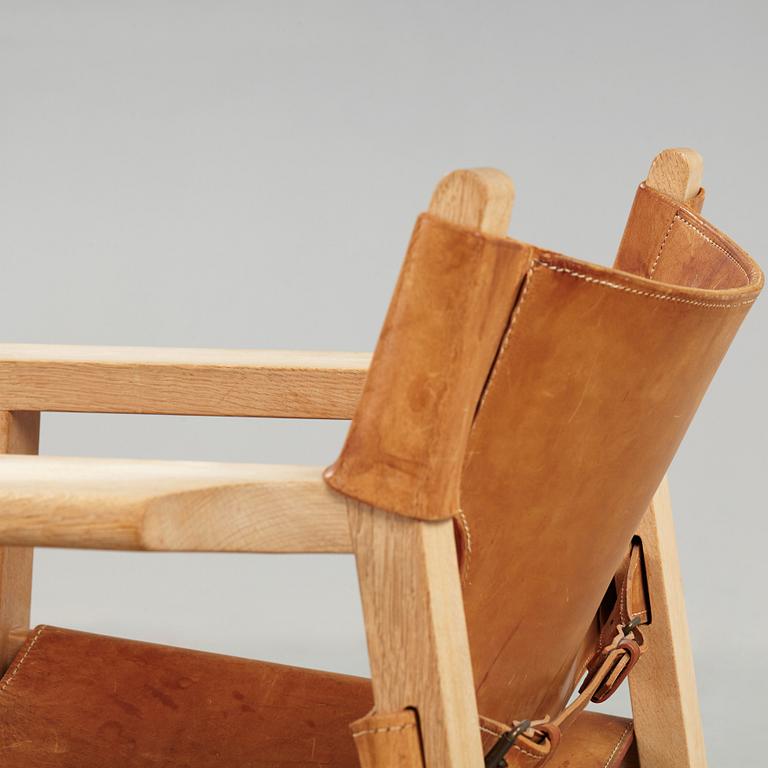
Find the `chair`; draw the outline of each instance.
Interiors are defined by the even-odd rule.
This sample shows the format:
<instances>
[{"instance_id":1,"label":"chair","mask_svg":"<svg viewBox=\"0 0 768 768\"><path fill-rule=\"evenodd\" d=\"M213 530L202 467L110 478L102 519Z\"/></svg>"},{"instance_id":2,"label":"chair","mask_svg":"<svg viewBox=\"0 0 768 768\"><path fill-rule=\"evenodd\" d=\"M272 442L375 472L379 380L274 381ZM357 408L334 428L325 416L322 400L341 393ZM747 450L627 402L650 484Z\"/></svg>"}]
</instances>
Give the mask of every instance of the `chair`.
<instances>
[{"instance_id":1,"label":"chair","mask_svg":"<svg viewBox=\"0 0 768 768\"><path fill-rule=\"evenodd\" d=\"M348 354L0 346L0 495L0 741L4 768L157 768L332 766L336 768L497 768L501 766L699 768L706 764L668 497L664 474L727 348L764 283L760 270L746 253L701 217L700 158L692 150L668 150L658 155L636 196L613 269L583 262L505 237L513 201L513 185L501 172L487 169L453 172L439 183L427 213L419 217L374 356ZM33 546L177 551L350 552L356 556L372 675L372 681L45 627L28 630ZM353 418L342 454L326 469L202 463L34 457L42 411ZM586 710L587 703L606 700L630 673L633 721Z\"/></svg>"}]
</instances>

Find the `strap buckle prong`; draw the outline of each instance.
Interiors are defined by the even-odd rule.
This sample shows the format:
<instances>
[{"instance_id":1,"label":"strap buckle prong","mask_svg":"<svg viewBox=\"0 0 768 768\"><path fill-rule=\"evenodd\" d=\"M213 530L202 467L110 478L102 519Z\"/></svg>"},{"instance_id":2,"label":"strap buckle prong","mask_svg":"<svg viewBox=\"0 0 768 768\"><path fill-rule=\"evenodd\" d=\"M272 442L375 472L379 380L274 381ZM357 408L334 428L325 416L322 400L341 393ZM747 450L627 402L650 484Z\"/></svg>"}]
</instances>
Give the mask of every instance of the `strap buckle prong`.
<instances>
[{"instance_id":1,"label":"strap buckle prong","mask_svg":"<svg viewBox=\"0 0 768 768\"><path fill-rule=\"evenodd\" d=\"M643 623L643 619L638 615L630 620L627 624L622 627L623 636L627 637L632 631Z\"/></svg>"},{"instance_id":2,"label":"strap buckle prong","mask_svg":"<svg viewBox=\"0 0 768 768\"><path fill-rule=\"evenodd\" d=\"M484 764L485 768L507 768L507 763L505 759L506 754L512 747L518 738L526 732L531 726L531 720L523 720L511 730L501 734L498 740L485 756Z\"/></svg>"}]
</instances>

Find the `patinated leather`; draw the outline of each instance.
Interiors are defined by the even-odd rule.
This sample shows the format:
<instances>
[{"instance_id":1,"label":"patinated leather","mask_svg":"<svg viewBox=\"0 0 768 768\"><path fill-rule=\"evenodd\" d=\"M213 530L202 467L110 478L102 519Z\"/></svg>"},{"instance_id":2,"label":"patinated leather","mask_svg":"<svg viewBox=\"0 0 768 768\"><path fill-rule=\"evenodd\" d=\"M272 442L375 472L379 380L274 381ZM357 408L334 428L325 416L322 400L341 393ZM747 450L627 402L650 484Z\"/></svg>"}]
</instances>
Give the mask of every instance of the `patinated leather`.
<instances>
[{"instance_id":1,"label":"patinated leather","mask_svg":"<svg viewBox=\"0 0 768 768\"><path fill-rule=\"evenodd\" d=\"M509 318L509 312L530 261L532 247L502 238L493 238L454 226L426 214L418 218L342 456L326 473L327 483L344 494L400 514L427 519L444 519L454 515L458 506L460 472L475 408Z\"/></svg>"},{"instance_id":2,"label":"patinated leather","mask_svg":"<svg viewBox=\"0 0 768 768\"><path fill-rule=\"evenodd\" d=\"M634 734L631 720L594 712L582 712L546 763L547 768L618 768L630 764L624 762L634 743ZM352 730L358 750L361 768L423 768L423 758L418 736L418 721L412 709L390 714L372 714L352 724ZM509 768L542 768L545 764L542 760L543 753L527 740L521 739L507 752L505 760ZM482 718L480 725L483 750L486 755L508 727Z\"/></svg>"},{"instance_id":3,"label":"patinated leather","mask_svg":"<svg viewBox=\"0 0 768 768\"><path fill-rule=\"evenodd\" d=\"M454 517L459 533L464 598L480 713L503 722L557 715L563 708L600 642L596 616L600 603L718 365L764 281L754 260L692 210L641 185L614 268L597 266L515 241L486 238L513 266L495 279L498 308L465 300L463 285L472 284L468 268L457 283L434 282L427 264L447 264L447 244L461 253L455 227L430 219L429 228L451 236L414 237L404 269L411 277L400 279L347 443L326 480L341 493L392 512L427 519ZM406 358L400 355L400 341L412 330L411 296L441 334L411 337ZM439 374L450 366L452 376L473 384L462 388L464 403L439 398L448 381ZM473 324L471 333L457 326L456 312ZM479 327L486 327L491 354L477 337ZM438 437L452 433L454 440L447 451ZM465 441L464 414L473 415ZM442 492L433 492L430 478L438 478ZM469 356L467 338L478 339ZM497 318L508 317L500 335Z\"/></svg>"},{"instance_id":4,"label":"patinated leather","mask_svg":"<svg viewBox=\"0 0 768 768\"><path fill-rule=\"evenodd\" d=\"M560 747L547 765L547 768L618 768L622 766L629 768L628 757L634 743L634 734L631 720L588 711L581 714L564 736ZM510 762L510 768L514 768L514 764Z\"/></svg>"},{"instance_id":5,"label":"patinated leather","mask_svg":"<svg viewBox=\"0 0 768 768\"><path fill-rule=\"evenodd\" d=\"M414 710L403 710L393 713L373 713L352 723L350 729L356 745L361 768L424 768L424 762L417 718Z\"/></svg>"},{"instance_id":6,"label":"patinated leather","mask_svg":"<svg viewBox=\"0 0 768 768\"><path fill-rule=\"evenodd\" d=\"M418 768L421 756L414 712L368 715L372 704L370 681L365 679L89 634L44 626L35 629L0 682L0 765L4 768L320 768L367 768L373 755L401 761L375 764ZM617 762L606 763L623 734L622 746L632 738L630 721L586 713L575 721L550 765L565 768L613 767ZM494 740L489 722L483 721L485 742Z\"/></svg>"},{"instance_id":7,"label":"patinated leather","mask_svg":"<svg viewBox=\"0 0 768 768\"><path fill-rule=\"evenodd\" d=\"M634 733L631 720L595 712L584 711L578 715L549 758L527 739L519 739L506 755L506 762L509 768L552 768L619 768L632 748L634 741ZM488 753L503 731L510 727L483 718L480 722L484 754Z\"/></svg>"},{"instance_id":8,"label":"patinated leather","mask_svg":"<svg viewBox=\"0 0 768 768\"><path fill-rule=\"evenodd\" d=\"M34 632L0 682L0 765L4 768L279 768L291 766L352 768L358 764L348 724L371 710L372 698L369 681L357 678L40 626Z\"/></svg>"}]
</instances>

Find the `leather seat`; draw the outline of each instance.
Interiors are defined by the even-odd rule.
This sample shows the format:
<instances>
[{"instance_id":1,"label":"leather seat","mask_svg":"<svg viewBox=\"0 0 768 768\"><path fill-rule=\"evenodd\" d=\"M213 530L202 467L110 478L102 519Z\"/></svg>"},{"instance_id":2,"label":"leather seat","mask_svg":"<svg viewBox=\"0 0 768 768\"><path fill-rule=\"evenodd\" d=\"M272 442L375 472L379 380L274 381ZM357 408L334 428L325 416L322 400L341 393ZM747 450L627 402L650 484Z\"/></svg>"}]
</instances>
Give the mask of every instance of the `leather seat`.
<instances>
[{"instance_id":1,"label":"leather seat","mask_svg":"<svg viewBox=\"0 0 768 768\"><path fill-rule=\"evenodd\" d=\"M366 714L372 706L371 687L367 679L41 626L33 630L0 684L0 764L5 768L280 768L356 768L358 762L348 723ZM632 765L632 756L621 762L633 739L631 721L589 712L582 714L564 735L563 743L550 765L554 768L615 768Z\"/></svg>"}]
</instances>

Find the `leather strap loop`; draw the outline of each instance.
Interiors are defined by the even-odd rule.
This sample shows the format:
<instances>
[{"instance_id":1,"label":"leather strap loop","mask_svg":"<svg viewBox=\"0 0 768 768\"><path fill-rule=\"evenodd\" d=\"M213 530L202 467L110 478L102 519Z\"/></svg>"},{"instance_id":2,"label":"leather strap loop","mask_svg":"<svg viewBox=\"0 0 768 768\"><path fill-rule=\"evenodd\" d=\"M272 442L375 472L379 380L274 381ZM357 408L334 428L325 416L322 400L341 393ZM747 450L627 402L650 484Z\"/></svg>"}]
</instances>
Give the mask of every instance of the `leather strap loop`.
<instances>
[{"instance_id":1,"label":"leather strap loop","mask_svg":"<svg viewBox=\"0 0 768 768\"><path fill-rule=\"evenodd\" d=\"M613 610L603 626L600 637L601 645L587 665L587 673L579 689L579 696L555 718L534 722L519 737L519 741L526 740L525 748L516 738L514 746L530 759L538 757L538 761L526 764L540 768L549 761L559 745L562 731L576 715L583 711L589 702L602 703L612 696L627 677L645 650L644 642L639 626L648 622L650 615L649 603L644 585L641 543L634 542L616 577L617 597ZM499 738L512 729L496 724ZM489 768L497 768L513 747L498 755L502 760ZM487 751L487 756L497 757L499 750L493 754Z\"/></svg>"},{"instance_id":2,"label":"leather strap loop","mask_svg":"<svg viewBox=\"0 0 768 768\"><path fill-rule=\"evenodd\" d=\"M381 765L390 768L423 768L423 759L417 719L414 710L403 710L397 712L380 714L372 712L365 717L353 722L350 727L357 751L361 768L376 768Z\"/></svg>"},{"instance_id":3,"label":"leather strap loop","mask_svg":"<svg viewBox=\"0 0 768 768\"><path fill-rule=\"evenodd\" d=\"M604 675L602 683L593 694L590 700L594 703L603 703L613 695L623 682L639 659L642 652L641 646L632 638L624 638L616 646L617 650L625 651L624 655L616 657L615 665L605 672L601 665L587 676L579 690L580 694L586 689L598 673Z\"/></svg>"},{"instance_id":4,"label":"leather strap loop","mask_svg":"<svg viewBox=\"0 0 768 768\"><path fill-rule=\"evenodd\" d=\"M490 742L484 738L485 758L486 768L540 768L552 757L560 744L561 734L560 728L548 719L536 721L516 721L510 726L481 716L481 732L487 736L493 736L494 740Z\"/></svg>"},{"instance_id":5,"label":"leather strap loop","mask_svg":"<svg viewBox=\"0 0 768 768\"><path fill-rule=\"evenodd\" d=\"M560 744L562 733L560 728L553 723L541 723L535 727L542 732L549 743L549 751L536 768L541 768L549 762L556 752Z\"/></svg>"}]
</instances>

